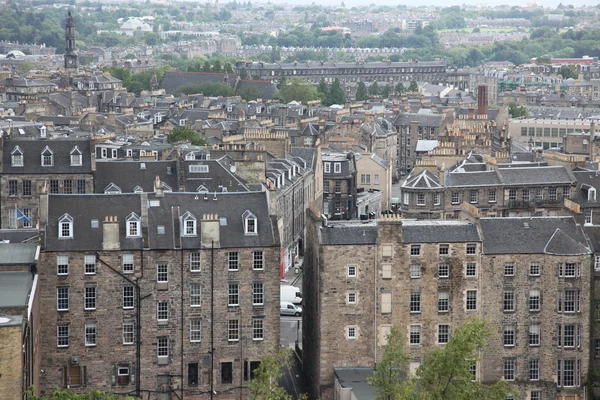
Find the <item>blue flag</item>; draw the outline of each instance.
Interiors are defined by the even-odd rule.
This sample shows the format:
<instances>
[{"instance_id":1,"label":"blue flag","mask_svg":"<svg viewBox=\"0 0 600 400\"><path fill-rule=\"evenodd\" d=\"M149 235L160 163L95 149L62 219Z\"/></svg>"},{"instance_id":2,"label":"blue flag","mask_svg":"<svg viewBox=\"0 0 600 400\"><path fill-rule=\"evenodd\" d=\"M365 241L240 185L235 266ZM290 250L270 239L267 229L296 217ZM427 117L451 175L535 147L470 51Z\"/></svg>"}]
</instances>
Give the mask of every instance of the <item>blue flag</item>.
<instances>
[{"instance_id":1,"label":"blue flag","mask_svg":"<svg viewBox=\"0 0 600 400\"><path fill-rule=\"evenodd\" d=\"M17 209L16 210L16 219L18 220L22 220L28 223L32 222L31 221L30 218L27 217L21 210Z\"/></svg>"}]
</instances>

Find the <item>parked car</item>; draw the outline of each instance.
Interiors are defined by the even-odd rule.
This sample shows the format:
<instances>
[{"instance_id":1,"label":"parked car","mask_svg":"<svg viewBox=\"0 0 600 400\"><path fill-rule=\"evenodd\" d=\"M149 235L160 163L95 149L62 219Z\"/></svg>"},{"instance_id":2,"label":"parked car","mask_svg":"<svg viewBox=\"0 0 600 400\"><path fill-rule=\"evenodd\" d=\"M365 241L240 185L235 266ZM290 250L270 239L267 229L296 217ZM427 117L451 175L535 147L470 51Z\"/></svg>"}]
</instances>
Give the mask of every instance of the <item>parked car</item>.
<instances>
[{"instance_id":1,"label":"parked car","mask_svg":"<svg viewBox=\"0 0 600 400\"><path fill-rule=\"evenodd\" d=\"M296 305L290 302L281 302L280 315L297 316L297 317L302 315L302 307Z\"/></svg>"}]
</instances>

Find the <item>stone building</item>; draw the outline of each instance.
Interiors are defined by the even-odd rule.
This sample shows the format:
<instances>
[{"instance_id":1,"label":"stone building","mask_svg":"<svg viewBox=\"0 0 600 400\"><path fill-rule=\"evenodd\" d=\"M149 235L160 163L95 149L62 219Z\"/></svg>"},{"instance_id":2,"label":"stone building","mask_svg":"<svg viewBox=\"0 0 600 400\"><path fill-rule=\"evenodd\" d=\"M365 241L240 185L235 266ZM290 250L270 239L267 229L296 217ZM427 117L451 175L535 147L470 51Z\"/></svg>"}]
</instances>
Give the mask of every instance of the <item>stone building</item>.
<instances>
[{"instance_id":1,"label":"stone building","mask_svg":"<svg viewBox=\"0 0 600 400\"><path fill-rule=\"evenodd\" d=\"M357 188L361 188L366 191L379 191L381 194L381 210L391 210L392 182L393 171L391 163L375 154L364 153L356 156L357 180Z\"/></svg>"},{"instance_id":2,"label":"stone building","mask_svg":"<svg viewBox=\"0 0 600 400\"><path fill-rule=\"evenodd\" d=\"M357 171L354 153L350 152L345 153L344 152L323 152L322 156L323 166L323 213L332 219L337 220L356 218Z\"/></svg>"},{"instance_id":3,"label":"stone building","mask_svg":"<svg viewBox=\"0 0 600 400\"><path fill-rule=\"evenodd\" d=\"M489 319L493 331L500 334L489 339L479 361L471 370L474 378L485 383L503 379L509 381L519 398L536 399L547 398L582 399L590 358L590 277L591 250L580 225L571 217L519 218L478 218L476 210L468 214L472 221L424 221L402 220L394 216L384 216L376 223L337 222L327 221L314 210L308 210L307 245L304 263L304 291L303 344L305 374L311 397L333 399L334 368L374 367L381 357L390 327L395 326L405 331L410 360L410 374L416 371L427 349L446 344L455 329L473 315Z\"/></svg>"},{"instance_id":4,"label":"stone building","mask_svg":"<svg viewBox=\"0 0 600 400\"><path fill-rule=\"evenodd\" d=\"M416 148L418 140L438 140L441 131L445 128L445 116L441 114L431 114L431 115L412 113L399 113L393 123L398 133L397 158L398 169L402 173L408 173L414 167L417 157Z\"/></svg>"},{"instance_id":5,"label":"stone building","mask_svg":"<svg viewBox=\"0 0 600 400\"><path fill-rule=\"evenodd\" d=\"M49 393L55 385L78 393L97 389L118 393L126 393L150 399L182 398L203 399L216 392L216 399L246 396L247 384L264 353L279 346L279 247L276 221L269 216L268 201L266 192L197 194L169 193L157 189L155 193L66 195L43 195L44 213L40 226L42 249L40 256L40 299L48 306L42 316L42 362L41 393Z\"/></svg>"}]
</instances>

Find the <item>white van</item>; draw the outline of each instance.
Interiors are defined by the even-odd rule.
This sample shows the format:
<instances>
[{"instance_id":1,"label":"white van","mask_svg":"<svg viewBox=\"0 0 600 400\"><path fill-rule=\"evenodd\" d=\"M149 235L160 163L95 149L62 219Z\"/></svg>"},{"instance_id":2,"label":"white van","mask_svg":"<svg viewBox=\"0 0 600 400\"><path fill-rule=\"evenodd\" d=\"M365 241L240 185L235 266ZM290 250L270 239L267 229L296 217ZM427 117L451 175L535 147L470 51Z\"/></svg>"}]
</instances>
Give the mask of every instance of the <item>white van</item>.
<instances>
[{"instance_id":1,"label":"white van","mask_svg":"<svg viewBox=\"0 0 600 400\"><path fill-rule=\"evenodd\" d=\"M290 286L281 286L280 291L280 302L289 302L295 304L301 304L302 300L302 295L300 290L298 287Z\"/></svg>"},{"instance_id":2,"label":"white van","mask_svg":"<svg viewBox=\"0 0 600 400\"><path fill-rule=\"evenodd\" d=\"M298 317L302 315L302 307L293 304L289 302L281 302L280 307L280 315L283 315L294 316Z\"/></svg>"}]
</instances>

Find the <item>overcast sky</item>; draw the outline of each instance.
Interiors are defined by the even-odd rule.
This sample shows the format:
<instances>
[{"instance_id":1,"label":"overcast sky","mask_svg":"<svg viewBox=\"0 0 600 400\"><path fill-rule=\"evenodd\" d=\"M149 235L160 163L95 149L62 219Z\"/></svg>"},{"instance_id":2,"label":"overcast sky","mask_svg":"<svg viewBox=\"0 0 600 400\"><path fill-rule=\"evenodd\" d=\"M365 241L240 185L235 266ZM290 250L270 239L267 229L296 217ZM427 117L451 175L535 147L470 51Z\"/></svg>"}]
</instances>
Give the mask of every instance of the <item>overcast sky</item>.
<instances>
[{"instance_id":1,"label":"overcast sky","mask_svg":"<svg viewBox=\"0 0 600 400\"><path fill-rule=\"evenodd\" d=\"M370 4L396 6L400 4L409 6L430 5L447 7L447 6L468 4L469 5L494 6L502 5L519 6L523 6L530 2L526 1L514 0L493 0L489 1L467 0L456 1L430 0L420 0L417 2L411 2L392 0L344 0L346 7L360 6ZM293 4L312 4L312 3L324 5L340 5L343 0L295 0ZM575 0L561 2L565 5L571 4L577 7L587 5L595 5L596 3L584 0ZM555 7L562 1L558 0L546 0L542 2L537 1L537 4L541 4L545 7ZM278 0L271 0L271 3L278 3ZM290 4L289 0L281 2Z\"/></svg>"}]
</instances>

